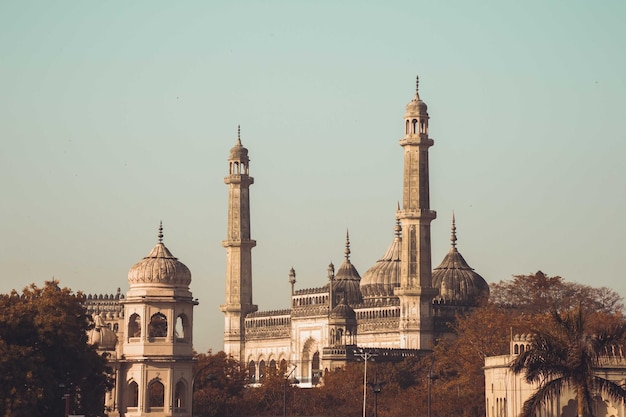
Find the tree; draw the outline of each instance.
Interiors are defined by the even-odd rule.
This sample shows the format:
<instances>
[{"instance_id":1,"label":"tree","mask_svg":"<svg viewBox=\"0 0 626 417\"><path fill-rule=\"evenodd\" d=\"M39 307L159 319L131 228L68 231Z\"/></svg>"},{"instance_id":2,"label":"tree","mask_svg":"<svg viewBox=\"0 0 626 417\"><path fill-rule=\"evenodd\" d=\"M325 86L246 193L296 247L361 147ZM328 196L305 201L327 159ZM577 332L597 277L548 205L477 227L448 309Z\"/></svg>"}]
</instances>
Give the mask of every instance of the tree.
<instances>
[{"instance_id":1,"label":"tree","mask_svg":"<svg viewBox=\"0 0 626 417\"><path fill-rule=\"evenodd\" d=\"M69 288L60 288L57 281L47 281L42 289L33 284L18 294L14 289L10 294L0 295L0 400L0 413L5 417L44 415L63 415L65 406L62 396L69 395L70 411L91 416L103 415L103 400L106 389L111 388L111 382L107 374L106 359L98 354L93 346L87 345L87 331L92 327L91 320L82 305L82 293L74 294Z\"/></svg>"},{"instance_id":2,"label":"tree","mask_svg":"<svg viewBox=\"0 0 626 417\"><path fill-rule=\"evenodd\" d=\"M511 281L501 281L490 286L490 302L503 307L512 308L520 312L532 314L547 313L553 310L558 310L580 304L594 310L611 314L623 311L624 307L622 296L607 287L596 288L586 285L566 281L559 276L549 277L540 270L534 274L528 275L515 275Z\"/></svg>"},{"instance_id":3,"label":"tree","mask_svg":"<svg viewBox=\"0 0 626 417\"><path fill-rule=\"evenodd\" d=\"M622 403L626 401L626 391L623 386L595 374L594 370L600 363L602 355L608 355L623 345L626 334L626 325L621 316L603 314L599 317L580 304L577 308L560 313L554 310L544 324L534 330L530 347L515 358L511 365L512 371L517 374L523 372L527 382L540 384L537 390L523 405L523 417L533 417L541 406L545 405L547 401L559 395L565 387L571 386L576 394L579 417L592 417L593 394L605 393L612 399Z\"/></svg>"},{"instance_id":4,"label":"tree","mask_svg":"<svg viewBox=\"0 0 626 417\"><path fill-rule=\"evenodd\" d=\"M194 415L203 416L219 416L242 415L246 407L243 398L244 393L247 382L245 371L241 369L238 361L226 355L223 350L213 355L210 350L207 354L200 354L196 356L197 361L194 367L194 391L193 395Z\"/></svg>"}]
</instances>

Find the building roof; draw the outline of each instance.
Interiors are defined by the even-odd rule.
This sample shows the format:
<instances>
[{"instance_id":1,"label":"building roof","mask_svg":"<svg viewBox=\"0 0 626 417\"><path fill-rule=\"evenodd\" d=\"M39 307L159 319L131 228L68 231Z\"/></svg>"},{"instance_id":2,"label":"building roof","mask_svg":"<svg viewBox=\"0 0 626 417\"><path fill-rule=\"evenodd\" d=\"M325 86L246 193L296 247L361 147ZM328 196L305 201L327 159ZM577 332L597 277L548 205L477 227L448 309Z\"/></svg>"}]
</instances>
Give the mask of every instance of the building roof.
<instances>
[{"instance_id":1,"label":"building roof","mask_svg":"<svg viewBox=\"0 0 626 417\"><path fill-rule=\"evenodd\" d=\"M128 274L128 280L131 287L139 285L151 284L154 285L180 287L187 288L191 281L191 271L171 253L163 243L163 230L162 223L159 227L158 242L149 254L131 268Z\"/></svg>"},{"instance_id":2,"label":"building roof","mask_svg":"<svg viewBox=\"0 0 626 417\"><path fill-rule=\"evenodd\" d=\"M472 306L478 305L482 299L488 297L489 293L489 286L482 276L477 273L467 263L456 247L457 238L456 233L455 219L453 214L452 225L451 248L439 266L433 270L432 281L432 286L439 289L439 295L434 299L441 301Z\"/></svg>"},{"instance_id":3,"label":"building roof","mask_svg":"<svg viewBox=\"0 0 626 417\"><path fill-rule=\"evenodd\" d=\"M401 254L401 228L399 220L397 218L394 230L394 239L383 256L369 269L365 273L361 281L360 288L364 298L369 299L392 297L394 294L394 289L400 286Z\"/></svg>"}]
</instances>

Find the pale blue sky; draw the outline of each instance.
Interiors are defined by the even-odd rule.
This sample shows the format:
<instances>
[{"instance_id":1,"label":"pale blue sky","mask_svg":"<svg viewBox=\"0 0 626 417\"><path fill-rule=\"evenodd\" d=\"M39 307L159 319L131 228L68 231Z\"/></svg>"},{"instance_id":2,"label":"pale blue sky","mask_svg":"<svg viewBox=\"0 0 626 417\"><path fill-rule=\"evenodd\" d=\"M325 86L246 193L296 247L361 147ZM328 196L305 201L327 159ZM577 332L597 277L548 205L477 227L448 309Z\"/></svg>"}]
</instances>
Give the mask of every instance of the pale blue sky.
<instances>
[{"instance_id":1,"label":"pale blue sky","mask_svg":"<svg viewBox=\"0 0 626 417\"><path fill-rule=\"evenodd\" d=\"M431 137L431 205L439 214L433 225L433 266L439 265L449 247L451 210L456 212L460 252L489 283L539 270L585 284L611 287L626 296L623 263L626 198L626 129L623 115L626 99L626 4L622 1L388 1L301 2L293 1L224 2L212 1L4 1L0 3L0 256L2 293L55 277L64 285L90 293L127 291L127 270L154 247L159 220L164 221L166 246L193 271L192 292L201 302L195 313L195 347L200 351L222 349L225 250L219 244L226 237L227 157L241 123L242 140L251 155L252 234L259 244L253 251L254 301L264 310L288 307L288 269L295 267L298 289L324 285L328 262L342 263L346 227L350 229L353 262L362 275L381 256L392 239L396 201L401 200L403 106L413 97L415 75L420 74L420 95L429 105Z\"/></svg>"}]
</instances>

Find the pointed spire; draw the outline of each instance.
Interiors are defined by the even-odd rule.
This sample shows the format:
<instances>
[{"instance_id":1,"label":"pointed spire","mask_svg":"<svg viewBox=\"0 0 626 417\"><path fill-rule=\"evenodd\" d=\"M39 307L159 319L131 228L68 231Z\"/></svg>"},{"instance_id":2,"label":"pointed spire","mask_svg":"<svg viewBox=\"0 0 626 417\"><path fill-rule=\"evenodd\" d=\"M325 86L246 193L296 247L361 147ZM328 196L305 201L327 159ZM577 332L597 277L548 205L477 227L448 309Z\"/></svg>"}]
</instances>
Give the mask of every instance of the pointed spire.
<instances>
[{"instance_id":1,"label":"pointed spire","mask_svg":"<svg viewBox=\"0 0 626 417\"><path fill-rule=\"evenodd\" d=\"M419 97L419 77L420 76L416 75L416 96Z\"/></svg>"},{"instance_id":2,"label":"pointed spire","mask_svg":"<svg viewBox=\"0 0 626 417\"><path fill-rule=\"evenodd\" d=\"M351 252L350 250L349 231L347 228L346 235L346 240L345 249L344 251L346 260L349 261L349 257Z\"/></svg>"},{"instance_id":3,"label":"pointed spire","mask_svg":"<svg viewBox=\"0 0 626 417\"><path fill-rule=\"evenodd\" d=\"M161 243L163 242L163 228L162 221L160 221L158 237L158 242Z\"/></svg>"},{"instance_id":4,"label":"pointed spire","mask_svg":"<svg viewBox=\"0 0 626 417\"><path fill-rule=\"evenodd\" d=\"M454 210L452 216L452 221L451 236L452 248L456 249L456 244L457 238L456 234L455 217Z\"/></svg>"},{"instance_id":5,"label":"pointed spire","mask_svg":"<svg viewBox=\"0 0 626 417\"><path fill-rule=\"evenodd\" d=\"M242 146L241 140L240 138L241 136L241 132L240 125L238 125L237 136L237 144L238 146Z\"/></svg>"}]
</instances>

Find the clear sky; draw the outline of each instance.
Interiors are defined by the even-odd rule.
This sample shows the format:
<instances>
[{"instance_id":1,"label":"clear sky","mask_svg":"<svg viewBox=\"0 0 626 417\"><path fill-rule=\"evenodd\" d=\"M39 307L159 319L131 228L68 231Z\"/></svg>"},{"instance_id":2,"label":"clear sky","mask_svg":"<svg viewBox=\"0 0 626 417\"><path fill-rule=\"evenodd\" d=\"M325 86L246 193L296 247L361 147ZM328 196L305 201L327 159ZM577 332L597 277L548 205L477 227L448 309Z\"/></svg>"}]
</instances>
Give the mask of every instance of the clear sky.
<instances>
[{"instance_id":1,"label":"clear sky","mask_svg":"<svg viewBox=\"0 0 626 417\"><path fill-rule=\"evenodd\" d=\"M432 225L433 266L438 265L448 251L452 210L456 213L459 251L489 283L538 271L595 286L608 286L626 296L624 269L626 189L626 127L624 117L626 98L626 3L622 1L294 1L0 1L0 293L56 277L64 286L90 293L127 292L127 271L156 244L159 220L163 220L166 246L193 271L191 289L200 302L195 311L195 346L198 351L222 349L223 317L218 307L224 301L227 189L223 182L229 150L235 143L239 123L243 143L249 150L255 184L251 187L254 299L262 311L289 307L288 270L295 267L298 289L324 285L328 262L342 263L346 228L350 229L352 261L363 276L392 241L396 201L401 200L403 113L414 92L415 75L420 74L420 94L429 107L431 135L436 145L430 149L431 207L439 213Z\"/></svg>"}]
</instances>

